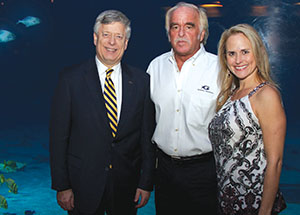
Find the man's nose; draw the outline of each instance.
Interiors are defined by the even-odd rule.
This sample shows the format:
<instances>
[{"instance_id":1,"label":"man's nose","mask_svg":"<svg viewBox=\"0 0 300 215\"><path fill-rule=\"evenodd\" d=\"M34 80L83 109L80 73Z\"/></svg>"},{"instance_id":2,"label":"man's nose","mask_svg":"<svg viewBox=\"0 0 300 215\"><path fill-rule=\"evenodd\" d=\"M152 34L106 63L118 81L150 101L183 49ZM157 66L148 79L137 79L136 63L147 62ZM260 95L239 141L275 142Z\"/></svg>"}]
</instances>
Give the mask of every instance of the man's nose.
<instances>
[{"instance_id":1,"label":"man's nose","mask_svg":"<svg viewBox=\"0 0 300 215\"><path fill-rule=\"evenodd\" d=\"M115 37L112 35L111 37L110 35L109 42L111 45L115 44Z\"/></svg>"},{"instance_id":2,"label":"man's nose","mask_svg":"<svg viewBox=\"0 0 300 215\"><path fill-rule=\"evenodd\" d=\"M185 30L182 26L179 30L179 36L182 37L185 35Z\"/></svg>"}]
</instances>

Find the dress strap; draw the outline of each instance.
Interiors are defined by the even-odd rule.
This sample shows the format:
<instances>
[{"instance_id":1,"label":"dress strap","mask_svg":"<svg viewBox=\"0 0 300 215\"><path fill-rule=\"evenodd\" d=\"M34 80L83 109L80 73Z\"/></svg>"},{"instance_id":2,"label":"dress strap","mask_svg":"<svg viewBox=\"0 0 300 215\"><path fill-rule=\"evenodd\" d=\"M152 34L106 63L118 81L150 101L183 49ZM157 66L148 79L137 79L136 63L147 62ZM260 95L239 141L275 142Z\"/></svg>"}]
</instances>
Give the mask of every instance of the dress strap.
<instances>
[{"instance_id":1,"label":"dress strap","mask_svg":"<svg viewBox=\"0 0 300 215\"><path fill-rule=\"evenodd\" d=\"M261 88L269 82L264 82L262 83L257 86L248 94L249 98L254 94Z\"/></svg>"}]
</instances>

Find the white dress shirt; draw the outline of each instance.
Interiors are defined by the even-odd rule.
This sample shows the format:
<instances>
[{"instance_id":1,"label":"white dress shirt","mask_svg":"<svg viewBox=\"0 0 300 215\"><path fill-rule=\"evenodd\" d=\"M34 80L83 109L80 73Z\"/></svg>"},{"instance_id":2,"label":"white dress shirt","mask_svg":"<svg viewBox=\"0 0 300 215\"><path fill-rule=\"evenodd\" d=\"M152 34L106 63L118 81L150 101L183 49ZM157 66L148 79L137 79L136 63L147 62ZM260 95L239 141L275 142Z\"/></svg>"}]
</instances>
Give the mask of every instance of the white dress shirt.
<instances>
[{"instance_id":1,"label":"white dress shirt","mask_svg":"<svg viewBox=\"0 0 300 215\"><path fill-rule=\"evenodd\" d=\"M180 72L177 66L174 56L173 50L157 57L151 62L147 70L150 75L151 98L155 104L156 114L156 121L157 125L152 139L158 146L162 150L169 155L180 156L191 156L206 153L212 151L212 147L208 137L208 125L215 113L216 99L220 89L217 83L219 69L217 61L217 56L207 52L202 44L198 52L184 63Z\"/></svg>"},{"instance_id":2,"label":"white dress shirt","mask_svg":"<svg viewBox=\"0 0 300 215\"><path fill-rule=\"evenodd\" d=\"M118 122L119 120L121 111L122 97L122 74L121 65L119 62L118 64L112 67L113 71L111 75L111 78L114 84L116 94L117 98L117 112ZM104 91L104 87L106 75L106 71L108 68L96 57L96 63L100 81L101 86L102 90L102 94Z\"/></svg>"}]
</instances>

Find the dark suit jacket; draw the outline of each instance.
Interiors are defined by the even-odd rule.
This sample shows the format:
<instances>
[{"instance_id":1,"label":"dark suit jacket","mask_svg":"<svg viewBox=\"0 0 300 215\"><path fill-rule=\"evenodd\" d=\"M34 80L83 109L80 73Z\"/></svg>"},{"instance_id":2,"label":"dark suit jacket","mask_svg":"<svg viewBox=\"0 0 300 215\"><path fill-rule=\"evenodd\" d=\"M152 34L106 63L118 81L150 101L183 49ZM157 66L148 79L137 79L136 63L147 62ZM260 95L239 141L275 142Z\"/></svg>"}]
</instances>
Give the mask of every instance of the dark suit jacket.
<instances>
[{"instance_id":1,"label":"dark suit jacket","mask_svg":"<svg viewBox=\"0 0 300 215\"><path fill-rule=\"evenodd\" d=\"M154 157L154 149L151 140L154 128L154 108L149 95L149 77L146 73L126 65L122 63L122 102L121 111L116 138L112 137L107 116L95 59L65 70L60 75L58 85L55 91L51 108L50 127L50 162L52 182L52 189L60 191L72 188L75 196L75 206L83 211L92 212L96 209L100 202L103 194L108 174L112 175L115 192L135 192L137 187L151 192L153 185Z\"/></svg>"}]
</instances>

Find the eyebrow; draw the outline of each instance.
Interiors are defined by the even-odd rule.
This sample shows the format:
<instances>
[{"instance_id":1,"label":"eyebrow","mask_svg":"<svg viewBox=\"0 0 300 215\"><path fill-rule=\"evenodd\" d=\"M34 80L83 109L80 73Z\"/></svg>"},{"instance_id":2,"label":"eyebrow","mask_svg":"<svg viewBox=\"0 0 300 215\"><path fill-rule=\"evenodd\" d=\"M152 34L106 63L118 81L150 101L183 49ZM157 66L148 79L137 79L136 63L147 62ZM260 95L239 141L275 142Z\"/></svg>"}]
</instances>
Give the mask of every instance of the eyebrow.
<instances>
[{"instance_id":1,"label":"eyebrow","mask_svg":"<svg viewBox=\"0 0 300 215\"><path fill-rule=\"evenodd\" d=\"M248 51L252 49L250 48L244 48L240 50L238 51ZM235 52L237 51L231 50L226 50L226 52Z\"/></svg>"},{"instance_id":2,"label":"eyebrow","mask_svg":"<svg viewBox=\"0 0 300 215\"><path fill-rule=\"evenodd\" d=\"M192 22L189 22L185 23L185 25L189 25L194 27L195 25L196 24ZM172 22L174 23L170 23L170 27L171 29L174 25L178 25L180 24L176 23Z\"/></svg>"},{"instance_id":3,"label":"eyebrow","mask_svg":"<svg viewBox=\"0 0 300 215\"><path fill-rule=\"evenodd\" d=\"M249 53L250 53L250 49L240 49L242 50L235 52L237 51L232 51L228 50L230 51L225 51L224 55L225 54L226 55L230 55L238 53L244 53L242 52Z\"/></svg>"},{"instance_id":4,"label":"eyebrow","mask_svg":"<svg viewBox=\"0 0 300 215\"><path fill-rule=\"evenodd\" d=\"M102 33L106 33L118 35L124 36L124 34L122 33L115 33L105 30L106 31L102 31Z\"/></svg>"},{"instance_id":5,"label":"eyebrow","mask_svg":"<svg viewBox=\"0 0 300 215\"><path fill-rule=\"evenodd\" d=\"M194 27L195 25L195 23L189 22L188 22L184 25L189 25Z\"/></svg>"},{"instance_id":6,"label":"eyebrow","mask_svg":"<svg viewBox=\"0 0 300 215\"><path fill-rule=\"evenodd\" d=\"M178 25L178 24L173 22L174 23L170 23L170 27L171 29L174 25Z\"/></svg>"}]
</instances>

